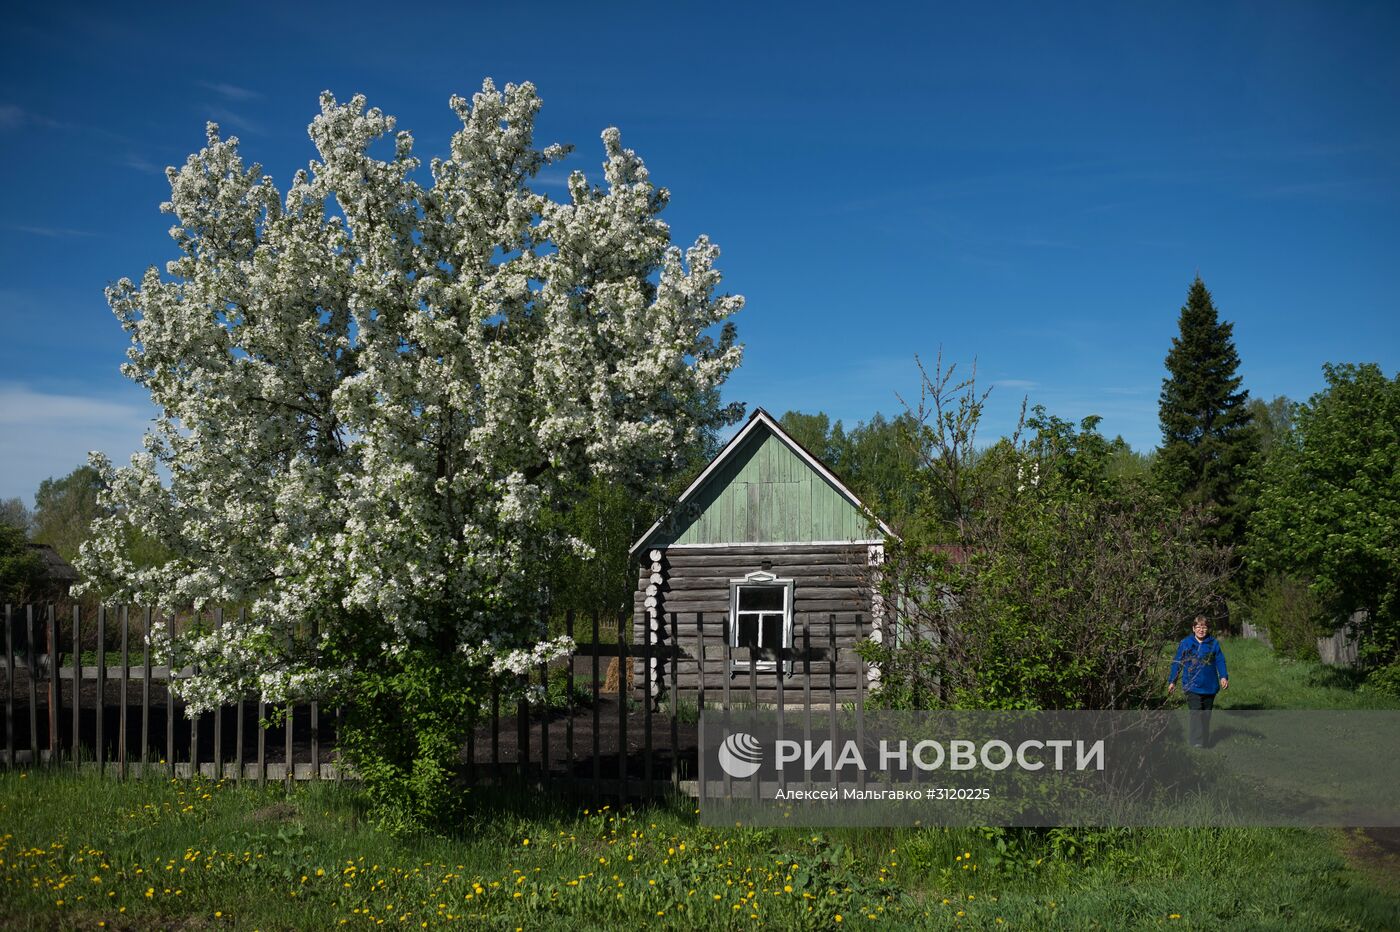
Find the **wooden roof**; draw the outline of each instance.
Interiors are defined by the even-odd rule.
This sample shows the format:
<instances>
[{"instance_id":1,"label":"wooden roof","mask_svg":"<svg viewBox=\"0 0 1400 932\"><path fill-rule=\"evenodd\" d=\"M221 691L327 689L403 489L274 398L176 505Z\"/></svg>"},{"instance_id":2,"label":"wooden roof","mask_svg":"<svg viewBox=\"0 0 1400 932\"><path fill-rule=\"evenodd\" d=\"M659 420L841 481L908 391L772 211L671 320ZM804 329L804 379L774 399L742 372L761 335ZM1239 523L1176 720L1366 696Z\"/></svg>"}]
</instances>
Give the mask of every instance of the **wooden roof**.
<instances>
[{"instance_id":1,"label":"wooden roof","mask_svg":"<svg viewBox=\"0 0 1400 932\"><path fill-rule=\"evenodd\" d=\"M633 556L648 546L721 546L733 544L830 543L876 543L895 534L813 454L791 438L765 409L757 408L743 426L670 508L628 551Z\"/></svg>"}]
</instances>

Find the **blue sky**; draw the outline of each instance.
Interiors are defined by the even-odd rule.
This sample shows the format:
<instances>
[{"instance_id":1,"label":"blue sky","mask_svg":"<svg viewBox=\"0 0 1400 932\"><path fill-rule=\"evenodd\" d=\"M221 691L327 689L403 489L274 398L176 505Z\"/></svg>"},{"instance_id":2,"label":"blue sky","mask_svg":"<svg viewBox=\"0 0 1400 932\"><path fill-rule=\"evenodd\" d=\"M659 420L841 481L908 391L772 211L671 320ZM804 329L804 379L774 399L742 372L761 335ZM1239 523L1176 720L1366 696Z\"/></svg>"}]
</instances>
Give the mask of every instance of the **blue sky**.
<instances>
[{"instance_id":1,"label":"blue sky","mask_svg":"<svg viewBox=\"0 0 1400 932\"><path fill-rule=\"evenodd\" d=\"M252 8L190 4L166 14L51 3L10 13L0 47L0 497L31 497L41 478L66 473L93 447L125 460L151 413L142 393L117 373L127 340L102 300L103 285L172 258L162 170L200 147L208 118L242 139L246 159L261 162L281 186L315 154L305 132L323 87L344 99L359 91L415 133L420 155L441 154L456 122L446 100L478 89L482 79L536 82L544 102L537 139L577 144L568 166L597 171L601 129L615 124L673 196L666 216L679 243L708 232L722 248L726 286L749 300L737 323L748 354L725 394L773 410L823 410L852 424L918 391L914 354L977 364L981 382L995 385L984 440L1010 429L1023 394L1066 419L1102 414L1104 430L1147 450L1159 441L1156 410L1164 359L1189 282L1199 270L1234 329L1246 386L1256 396L1305 398L1321 387L1323 362L1377 362L1390 374L1400 365L1400 4L1285 3L908 5L520 4Z\"/></svg>"}]
</instances>

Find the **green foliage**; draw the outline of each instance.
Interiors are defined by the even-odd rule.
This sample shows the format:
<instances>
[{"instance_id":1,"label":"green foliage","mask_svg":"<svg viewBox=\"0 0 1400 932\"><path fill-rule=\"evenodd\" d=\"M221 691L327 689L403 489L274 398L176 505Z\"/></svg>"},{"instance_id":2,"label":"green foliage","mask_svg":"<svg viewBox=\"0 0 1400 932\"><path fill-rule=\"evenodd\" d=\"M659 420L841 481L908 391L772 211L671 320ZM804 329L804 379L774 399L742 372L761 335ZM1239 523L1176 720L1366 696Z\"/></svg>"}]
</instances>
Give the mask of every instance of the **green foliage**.
<instances>
[{"instance_id":1,"label":"green foliage","mask_svg":"<svg viewBox=\"0 0 1400 932\"><path fill-rule=\"evenodd\" d=\"M0 501L0 525L7 525L19 530L27 535L33 530L33 515L25 505L22 499L16 497Z\"/></svg>"},{"instance_id":2,"label":"green foliage","mask_svg":"<svg viewBox=\"0 0 1400 932\"><path fill-rule=\"evenodd\" d=\"M1169 493L1184 504L1204 507L1215 523L1207 532L1214 541L1232 546L1242 541L1249 504L1241 490L1258 443L1253 429L1247 390L1240 388L1239 359L1232 339L1233 323L1220 321L1209 292L1198 275L1191 286L1179 320L1179 335L1175 337L1165 360L1169 375L1163 382L1158 410L1164 439L1156 462L1157 472Z\"/></svg>"},{"instance_id":3,"label":"green foliage","mask_svg":"<svg viewBox=\"0 0 1400 932\"><path fill-rule=\"evenodd\" d=\"M570 696L574 708L589 708L592 704L592 693L576 677L571 690L569 680L569 669L565 667L551 667L548 672L546 679L547 686L543 697L543 706L551 712L566 711L570 706Z\"/></svg>"},{"instance_id":4,"label":"green foliage","mask_svg":"<svg viewBox=\"0 0 1400 932\"><path fill-rule=\"evenodd\" d=\"M1306 584L1290 577L1272 573L1253 593L1247 610L1252 623L1265 631L1273 648L1282 656L1303 660L1318 660L1317 638L1330 633L1331 626L1326 623L1319 604Z\"/></svg>"},{"instance_id":5,"label":"green foliage","mask_svg":"<svg viewBox=\"0 0 1400 932\"><path fill-rule=\"evenodd\" d=\"M1002 440L976 456L971 449L982 401L971 379L954 385L941 367L925 379L925 405L917 415L922 428L926 521L890 549L883 579L886 605L898 606L898 637L862 646L864 656L883 667L878 701L892 706L1019 709L1124 708L1150 703L1161 690L1156 646L1179 631L1184 618L1218 601L1225 574L1225 553L1200 539L1200 514L1179 509L1140 475L1110 468L1125 446L1099 435L1095 416L1074 425L1037 407L1025 424L1030 438Z\"/></svg>"},{"instance_id":6,"label":"green foliage","mask_svg":"<svg viewBox=\"0 0 1400 932\"><path fill-rule=\"evenodd\" d=\"M78 555L80 545L90 537L92 522L104 512L97 500L103 486L99 472L91 466L84 464L62 478L46 478L40 485L35 497L35 538L37 542L50 544L67 561L72 562Z\"/></svg>"},{"instance_id":7,"label":"green foliage","mask_svg":"<svg viewBox=\"0 0 1400 932\"><path fill-rule=\"evenodd\" d=\"M1258 505L1249 533L1248 559L1257 569L1308 579L1325 615L1335 620L1365 611L1361 632L1363 663L1378 668L1400 660L1400 376L1388 379L1376 364L1323 366L1327 386L1297 410L1296 429L1291 441L1275 450L1264 467Z\"/></svg>"},{"instance_id":8,"label":"green foliage","mask_svg":"<svg viewBox=\"0 0 1400 932\"><path fill-rule=\"evenodd\" d=\"M42 564L39 557L33 552L23 531L12 525L0 522L0 603L19 602L29 597L40 583L42 572Z\"/></svg>"},{"instance_id":9,"label":"green foliage","mask_svg":"<svg viewBox=\"0 0 1400 932\"><path fill-rule=\"evenodd\" d=\"M868 421L860 422L848 432L840 420L832 424L826 413L809 414L789 410L779 420L781 426L797 442L824 462L878 517L899 529L916 513L918 498L917 472L918 458L914 444L916 425L907 413L888 420L878 412Z\"/></svg>"},{"instance_id":10,"label":"green foliage","mask_svg":"<svg viewBox=\"0 0 1400 932\"><path fill-rule=\"evenodd\" d=\"M464 795L454 782L461 770L461 750L490 690L487 672L467 662L459 653L421 645L388 652L378 650L370 618L363 625L327 643L327 659L344 661L351 671L346 690L346 716L339 734L340 750L350 759L363 782L376 820L389 830L401 832L447 825L461 817ZM379 655L375 663L348 662L375 653Z\"/></svg>"}]
</instances>

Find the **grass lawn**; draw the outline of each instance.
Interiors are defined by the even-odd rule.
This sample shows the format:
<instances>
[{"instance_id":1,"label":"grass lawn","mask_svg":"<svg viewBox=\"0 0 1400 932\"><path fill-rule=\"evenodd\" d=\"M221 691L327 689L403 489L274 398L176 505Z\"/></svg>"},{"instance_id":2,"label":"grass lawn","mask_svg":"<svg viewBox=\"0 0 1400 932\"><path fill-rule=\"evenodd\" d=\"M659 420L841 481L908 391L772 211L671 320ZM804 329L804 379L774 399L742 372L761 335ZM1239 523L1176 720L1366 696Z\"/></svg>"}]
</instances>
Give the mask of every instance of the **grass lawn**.
<instances>
[{"instance_id":1,"label":"grass lawn","mask_svg":"<svg viewBox=\"0 0 1400 932\"><path fill-rule=\"evenodd\" d=\"M677 801L647 809L589 810L543 794L474 793L472 818L454 838L388 836L366 822L361 797L349 786L305 784L292 793L228 783L146 780L123 783L60 772L0 773L0 928L14 928L420 928L456 924L498 929L735 928L835 928L839 927L1091 929L1400 929L1400 891L1391 875L1348 858L1356 842L1346 832L1296 829L1008 830L719 830L700 827L692 803ZM1309 665L1280 665L1261 644L1226 642L1231 671L1230 699L1243 705L1285 698L1292 707L1365 707L1380 699L1350 690Z\"/></svg>"}]
</instances>

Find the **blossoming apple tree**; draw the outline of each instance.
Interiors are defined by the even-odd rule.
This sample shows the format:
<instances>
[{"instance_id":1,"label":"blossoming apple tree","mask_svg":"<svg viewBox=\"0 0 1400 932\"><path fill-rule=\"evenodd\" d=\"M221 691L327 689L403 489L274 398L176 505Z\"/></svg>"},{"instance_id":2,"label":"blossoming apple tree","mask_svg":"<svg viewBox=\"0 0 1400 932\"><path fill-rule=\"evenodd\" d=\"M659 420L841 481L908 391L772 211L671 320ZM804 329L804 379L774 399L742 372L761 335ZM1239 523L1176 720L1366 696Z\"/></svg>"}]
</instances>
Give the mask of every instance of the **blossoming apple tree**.
<instances>
[{"instance_id":1,"label":"blossoming apple tree","mask_svg":"<svg viewBox=\"0 0 1400 932\"><path fill-rule=\"evenodd\" d=\"M471 100L451 99L462 126L425 174L411 135L359 96L344 104L325 93L309 131L319 156L295 176L285 195L211 123L206 146L169 174L176 259L108 289L109 304L132 340L123 373L148 389L161 414L127 466L92 456L106 483L105 512L79 561L91 585L118 598L165 606L243 605L216 631L198 627L180 639L176 651L198 672L178 685L193 712L252 691L273 702L333 693L357 710L341 743L385 802L407 802L411 819L441 814L445 785L489 675L524 672L570 648L547 638L540 622L542 565L569 542L549 535L541 519L566 488L591 476L634 484L666 472L703 433L739 415L717 404L717 389L741 358L730 319L743 299L719 293L718 249L703 236L683 253L659 215L669 199L614 129L605 130L602 184L575 170L558 200L536 190L540 171L568 154L567 146L535 147L533 129L541 101L529 83L498 91L489 80ZM123 557L133 533L155 539L173 557L141 569Z\"/></svg>"}]
</instances>

